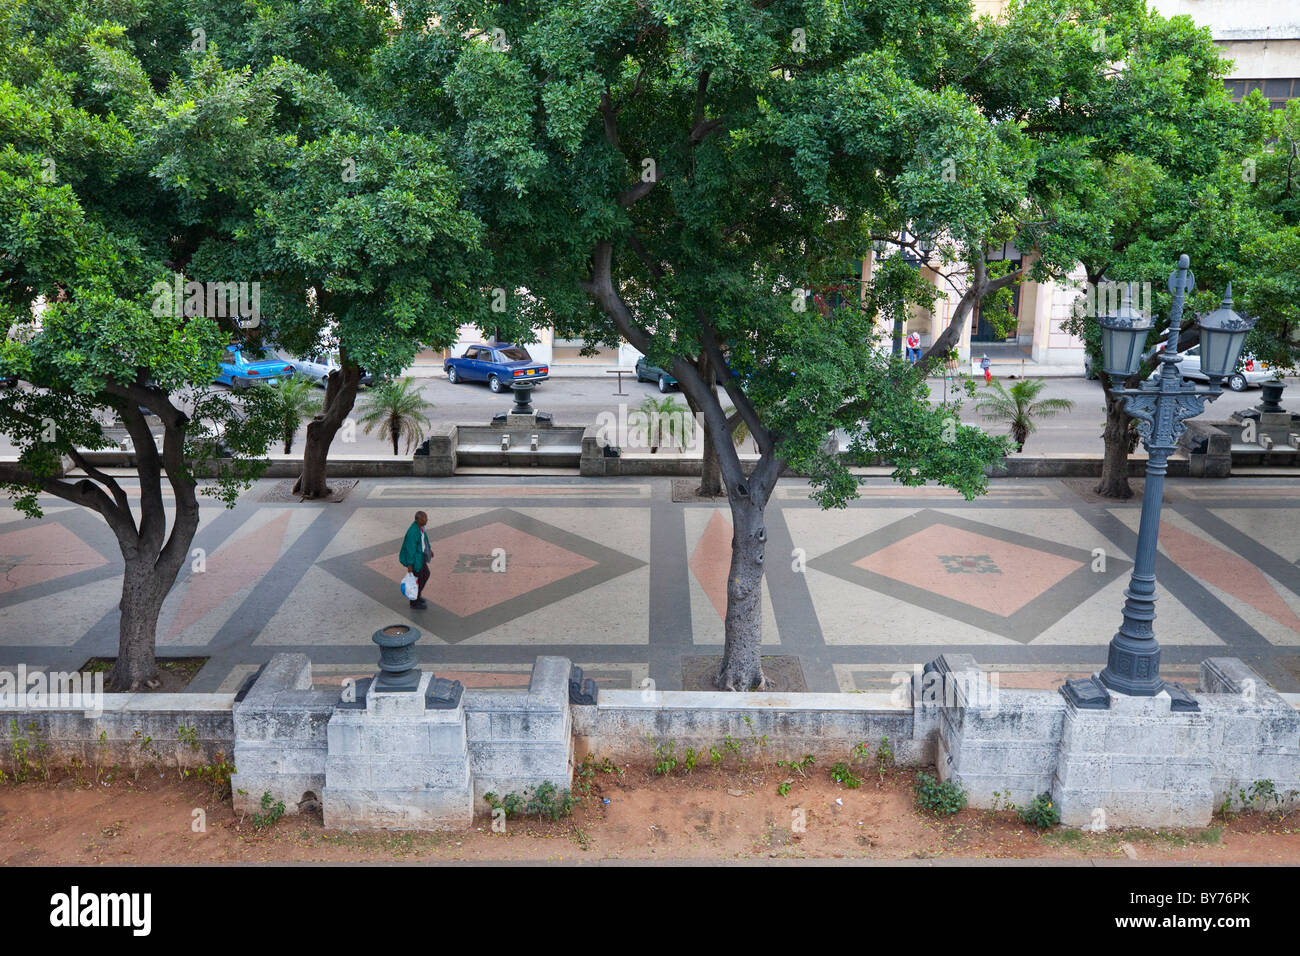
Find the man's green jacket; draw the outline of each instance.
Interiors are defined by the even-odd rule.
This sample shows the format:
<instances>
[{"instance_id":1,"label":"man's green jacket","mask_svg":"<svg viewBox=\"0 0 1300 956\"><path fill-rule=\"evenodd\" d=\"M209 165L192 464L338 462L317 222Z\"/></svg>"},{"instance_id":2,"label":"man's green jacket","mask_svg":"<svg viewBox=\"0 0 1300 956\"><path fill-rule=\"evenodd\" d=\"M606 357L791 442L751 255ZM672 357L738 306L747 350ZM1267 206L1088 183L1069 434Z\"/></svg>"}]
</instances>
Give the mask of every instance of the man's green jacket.
<instances>
[{"instance_id":1,"label":"man's green jacket","mask_svg":"<svg viewBox=\"0 0 1300 956\"><path fill-rule=\"evenodd\" d=\"M399 555L399 560L403 567L412 568L418 573L424 567L424 551L422 531L417 522L412 522L405 535Z\"/></svg>"}]
</instances>

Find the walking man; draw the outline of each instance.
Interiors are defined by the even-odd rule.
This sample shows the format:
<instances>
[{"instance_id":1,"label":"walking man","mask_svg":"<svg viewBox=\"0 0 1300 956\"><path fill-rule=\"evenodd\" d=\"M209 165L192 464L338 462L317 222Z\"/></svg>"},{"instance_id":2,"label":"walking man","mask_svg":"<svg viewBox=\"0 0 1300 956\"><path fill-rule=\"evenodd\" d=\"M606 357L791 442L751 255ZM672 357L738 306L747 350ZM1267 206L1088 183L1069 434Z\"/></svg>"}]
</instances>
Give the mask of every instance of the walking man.
<instances>
[{"instance_id":1,"label":"walking man","mask_svg":"<svg viewBox=\"0 0 1300 956\"><path fill-rule=\"evenodd\" d=\"M991 381L992 376L991 371L991 362L987 354L983 354L980 364L982 369L986 385L988 385Z\"/></svg>"},{"instance_id":2,"label":"walking man","mask_svg":"<svg viewBox=\"0 0 1300 956\"><path fill-rule=\"evenodd\" d=\"M906 345L907 359L914 364L919 361L921 356L920 339L919 334L913 330L906 338Z\"/></svg>"},{"instance_id":3,"label":"walking man","mask_svg":"<svg viewBox=\"0 0 1300 956\"><path fill-rule=\"evenodd\" d=\"M412 609L426 609L428 605L423 596L423 591L430 575L428 563L433 556L424 528L427 523L426 512L420 511L415 514L413 523L407 529L399 555L400 562L412 573L416 575L418 587L417 597L409 602Z\"/></svg>"}]
</instances>

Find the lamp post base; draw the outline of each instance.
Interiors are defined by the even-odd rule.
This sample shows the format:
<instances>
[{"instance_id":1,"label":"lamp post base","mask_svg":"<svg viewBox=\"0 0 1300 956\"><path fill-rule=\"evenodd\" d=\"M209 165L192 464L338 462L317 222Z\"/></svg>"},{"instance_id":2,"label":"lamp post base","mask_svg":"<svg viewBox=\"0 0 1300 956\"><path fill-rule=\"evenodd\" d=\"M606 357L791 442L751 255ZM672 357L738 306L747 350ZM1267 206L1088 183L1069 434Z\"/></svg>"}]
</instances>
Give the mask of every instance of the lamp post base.
<instances>
[{"instance_id":1,"label":"lamp post base","mask_svg":"<svg viewBox=\"0 0 1300 956\"><path fill-rule=\"evenodd\" d=\"M1090 677L1066 681L1060 689L1061 694L1078 710L1107 710L1111 708L1112 698L1102 675L1094 675ZM1170 697L1170 712L1199 712L1199 705L1189 692L1180 684L1162 680L1154 693L1137 695L1114 690L1114 693L1126 696L1155 696L1163 691Z\"/></svg>"}]
</instances>

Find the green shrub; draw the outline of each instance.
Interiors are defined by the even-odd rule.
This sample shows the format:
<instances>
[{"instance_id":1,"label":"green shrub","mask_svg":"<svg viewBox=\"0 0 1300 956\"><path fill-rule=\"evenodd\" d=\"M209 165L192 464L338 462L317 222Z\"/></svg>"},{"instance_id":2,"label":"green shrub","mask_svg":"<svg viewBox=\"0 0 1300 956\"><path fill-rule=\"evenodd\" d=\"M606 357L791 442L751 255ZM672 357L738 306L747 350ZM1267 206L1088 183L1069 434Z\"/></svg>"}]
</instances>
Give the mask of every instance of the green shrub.
<instances>
[{"instance_id":1,"label":"green shrub","mask_svg":"<svg viewBox=\"0 0 1300 956\"><path fill-rule=\"evenodd\" d=\"M915 786L918 807L922 810L940 816L952 815L963 809L967 801L967 792L950 781L940 781L925 773L919 773Z\"/></svg>"},{"instance_id":2,"label":"green shrub","mask_svg":"<svg viewBox=\"0 0 1300 956\"><path fill-rule=\"evenodd\" d=\"M529 791L531 795L524 810L529 814L539 816L552 820L557 820L570 814L576 802L568 790L559 790L554 783L548 781Z\"/></svg>"},{"instance_id":3,"label":"green shrub","mask_svg":"<svg viewBox=\"0 0 1300 956\"><path fill-rule=\"evenodd\" d=\"M1017 812L1020 819L1025 823L1038 829L1048 829L1059 824L1060 820L1060 814L1049 793L1043 793L1038 796L1026 806L1018 808Z\"/></svg>"}]
</instances>

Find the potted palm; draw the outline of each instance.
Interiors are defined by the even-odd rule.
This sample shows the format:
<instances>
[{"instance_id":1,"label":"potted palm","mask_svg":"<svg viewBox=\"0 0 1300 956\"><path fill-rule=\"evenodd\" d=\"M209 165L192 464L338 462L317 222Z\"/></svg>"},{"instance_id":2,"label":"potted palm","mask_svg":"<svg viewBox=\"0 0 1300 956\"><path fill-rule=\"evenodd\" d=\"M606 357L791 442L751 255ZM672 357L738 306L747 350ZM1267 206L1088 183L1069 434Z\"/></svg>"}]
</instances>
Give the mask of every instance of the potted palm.
<instances>
[{"instance_id":1,"label":"potted palm","mask_svg":"<svg viewBox=\"0 0 1300 956\"><path fill-rule=\"evenodd\" d=\"M279 401L281 439L283 444L283 454L291 454L295 436L303 421L309 419L321 409L322 401L316 393L315 383L306 377L296 375L283 379L279 384L277 393Z\"/></svg>"},{"instance_id":2,"label":"potted palm","mask_svg":"<svg viewBox=\"0 0 1300 956\"><path fill-rule=\"evenodd\" d=\"M399 441L405 438L405 449L407 453L422 441L425 431L431 424L425 412L432 410L433 404L425 399L409 376L381 383L368 394L361 408L360 424L368 435L376 429L391 441L394 456L399 455Z\"/></svg>"},{"instance_id":3,"label":"potted palm","mask_svg":"<svg viewBox=\"0 0 1300 956\"><path fill-rule=\"evenodd\" d=\"M1017 451L1022 451L1028 435L1036 430L1036 419L1049 417L1072 408L1074 403L1068 399L1058 398L1037 399L1047 382L1043 379L1024 379L1007 388L1000 381L994 380L974 406L986 421L1000 421L1009 424L1011 435L1017 446Z\"/></svg>"}]
</instances>

